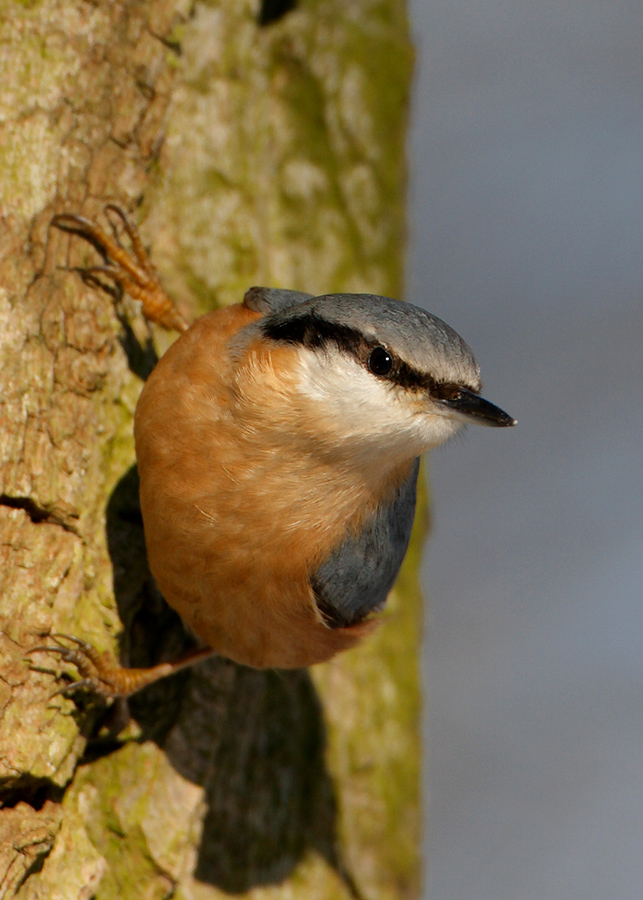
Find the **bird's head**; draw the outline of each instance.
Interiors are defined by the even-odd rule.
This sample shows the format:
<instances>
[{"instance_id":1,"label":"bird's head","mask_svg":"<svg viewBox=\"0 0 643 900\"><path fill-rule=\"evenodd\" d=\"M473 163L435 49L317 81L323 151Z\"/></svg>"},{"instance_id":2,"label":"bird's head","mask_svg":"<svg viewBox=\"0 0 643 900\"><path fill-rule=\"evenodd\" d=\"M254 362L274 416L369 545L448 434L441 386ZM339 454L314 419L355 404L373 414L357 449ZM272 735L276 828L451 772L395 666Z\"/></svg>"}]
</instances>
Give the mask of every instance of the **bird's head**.
<instances>
[{"instance_id":1,"label":"bird's head","mask_svg":"<svg viewBox=\"0 0 643 900\"><path fill-rule=\"evenodd\" d=\"M293 382L305 413L338 442L374 459L386 452L393 460L413 457L444 442L466 423L503 427L514 425L516 420L480 396L480 374L472 352L462 338L442 320L411 304L368 294L338 294L315 297L299 293L255 288L246 294L245 305L265 313L255 326L264 342L282 353L285 348L292 357Z\"/></svg>"}]
</instances>

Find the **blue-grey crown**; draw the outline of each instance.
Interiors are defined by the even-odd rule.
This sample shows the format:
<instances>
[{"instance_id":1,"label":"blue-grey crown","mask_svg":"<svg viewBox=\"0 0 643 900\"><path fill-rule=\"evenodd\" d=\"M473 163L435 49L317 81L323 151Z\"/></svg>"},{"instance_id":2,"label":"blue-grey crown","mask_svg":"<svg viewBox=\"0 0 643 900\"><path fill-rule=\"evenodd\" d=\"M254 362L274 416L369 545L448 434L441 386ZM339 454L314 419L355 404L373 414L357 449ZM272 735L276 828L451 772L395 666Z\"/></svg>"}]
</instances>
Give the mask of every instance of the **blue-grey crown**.
<instances>
[{"instance_id":1,"label":"blue-grey crown","mask_svg":"<svg viewBox=\"0 0 643 900\"><path fill-rule=\"evenodd\" d=\"M447 324L437 317L415 306L386 297L368 294L330 294L317 297L299 292L260 288L253 288L246 294L245 305L264 313L260 326L264 335L274 340L301 344L315 349L332 344L349 353L363 352L365 347L382 346L402 362L398 369L401 382L421 384L426 381L459 384L477 391L480 387L479 370L471 350L462 338Z\"/></svg>"}]
</instances>

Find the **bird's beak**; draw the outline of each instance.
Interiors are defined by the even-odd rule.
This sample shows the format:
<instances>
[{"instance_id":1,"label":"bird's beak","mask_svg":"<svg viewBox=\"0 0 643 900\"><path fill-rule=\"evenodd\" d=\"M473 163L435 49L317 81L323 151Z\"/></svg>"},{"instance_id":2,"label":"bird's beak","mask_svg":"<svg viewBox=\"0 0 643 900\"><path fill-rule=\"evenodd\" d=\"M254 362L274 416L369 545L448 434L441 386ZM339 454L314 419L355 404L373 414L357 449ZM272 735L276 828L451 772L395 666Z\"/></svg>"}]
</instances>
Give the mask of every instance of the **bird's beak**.
<instances>
[{"instance_id":1,"label":"bird's beak","mask_svg":"<svg viewBox=\"0 0 643 900\"><path fill-rule=\"evenodd\" d=\"M517 425L517 421L501 409L473 392L461 387L459 391L459 396L443 401L447 406L477 424L495 427L505 427Z\"/></svg>"}]
</instances>

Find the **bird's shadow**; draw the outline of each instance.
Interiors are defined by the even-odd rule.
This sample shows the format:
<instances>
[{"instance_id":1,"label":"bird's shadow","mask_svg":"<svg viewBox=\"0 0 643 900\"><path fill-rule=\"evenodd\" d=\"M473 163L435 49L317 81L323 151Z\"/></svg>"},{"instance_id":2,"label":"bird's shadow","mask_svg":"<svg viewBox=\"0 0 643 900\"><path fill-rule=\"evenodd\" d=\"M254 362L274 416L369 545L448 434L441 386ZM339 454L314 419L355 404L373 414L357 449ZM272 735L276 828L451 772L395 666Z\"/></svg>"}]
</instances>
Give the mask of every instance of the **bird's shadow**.
<instances>
[{"instance_id":1,"label":"bird's shadow","mask_svg":"<svg viewBox=\"0 0 643 900\"><path fill-rule=\"evenodd\" d=\"M206 811L195 877L234 895L256 886L280 883L311 848L327 859L354 898L360 895L343 862L338 844L336 791L324 758L326 735L320 699L308 671L257 671L216 657L148 687L129 699L130 711L146 739L155 741L181 775L204 788ZM109 499L106 520L108 546L113 566L115 595L124 628L121 649L122 663L131 666L146 666L177 657L192 644L177 614L171 610L157 589L148 568L138 494L138 473L134 465L121 479Z\"/></svg>"}]
</instances>

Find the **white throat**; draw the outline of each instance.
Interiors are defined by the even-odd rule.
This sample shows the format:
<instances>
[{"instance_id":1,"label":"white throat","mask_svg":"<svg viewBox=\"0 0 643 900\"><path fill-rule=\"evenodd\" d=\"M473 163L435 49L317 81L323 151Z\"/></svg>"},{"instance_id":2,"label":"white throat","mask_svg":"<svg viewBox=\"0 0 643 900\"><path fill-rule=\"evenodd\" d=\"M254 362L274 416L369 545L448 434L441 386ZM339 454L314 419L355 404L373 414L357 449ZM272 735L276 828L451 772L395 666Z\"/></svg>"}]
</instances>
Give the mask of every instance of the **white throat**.
<instances>
[{"instance_id":1,"label":"white throat","mask_svg":"<svg viewBox=\"0 0 643 900\"><path fill-rule=\"evenodd\" d=\"M405 460L411 459L449 439L463 423L459 417L430 399L425 392L403 387L374 375L349 355L333 348L319 351L302 348L300 352L299 389L313 407L321 427L337 442L345 445L369 464L387 463L394 466Z\"/></svg>"}]
</instances>

